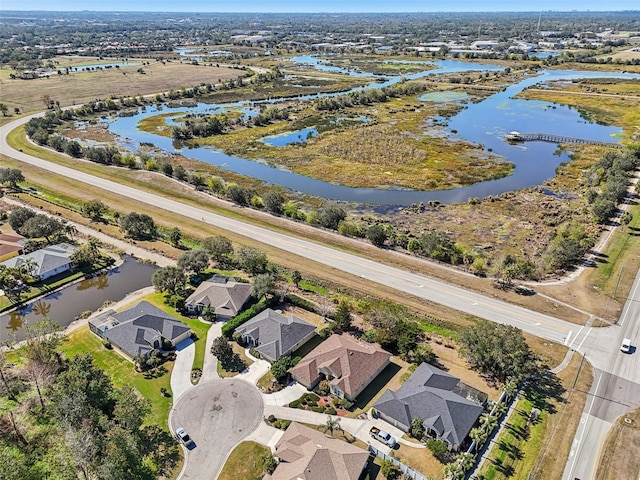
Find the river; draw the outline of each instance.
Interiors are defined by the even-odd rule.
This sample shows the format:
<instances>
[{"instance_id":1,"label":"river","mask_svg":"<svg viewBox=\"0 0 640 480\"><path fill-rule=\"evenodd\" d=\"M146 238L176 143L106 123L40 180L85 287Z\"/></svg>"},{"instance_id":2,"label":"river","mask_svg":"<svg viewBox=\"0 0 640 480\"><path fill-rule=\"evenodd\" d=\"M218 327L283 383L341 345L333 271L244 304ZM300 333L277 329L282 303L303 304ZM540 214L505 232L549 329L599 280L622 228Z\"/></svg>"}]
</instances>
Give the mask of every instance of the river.
<instances>
[{"instance_id":1,"label":"river","mask_svg":"<svg viewBox=\"0 0 640 480\"><path fill-rule=\"evenodd\" d=\"M553 176L559 164L571 160L567 152L559 152L556 145L543 142L531 142L514 146L504 141L504 133L514 130L528 132L543 131L547 133L605 141L614 141L613 137L621 133L619 128L589 123L577 111L569 107L540 101L517 100L513 97L527 87L550 80L568 80L580 78L640 78L640 75L623 73L546 70L523 80L477 103L461 102L466 107L447 121L447 132L458 139L481 145L515 164L514 173L510 176L453 189L429 191L416 191L405 189L354 188L333 184L254 161L230 155L209 147L185 148L178 146L169 138L138 130L137 125L142 119L158 114L157 106L142 108L133 116L115 118L107 121L111 132L121 137L123 145L134 150L144 141L172 153L180 153L188 157L215 165L223 169L286 187L295 191L331 199L377 205L400 206L433 200L448 203L466 202L469 197L485 197L523 188L537 186ZM381 76L334 66L315 56L306 55L292 58L294 62L321 70L361 77L373 77L378 80L366 86L353 89L378 88L400 82L403 78L416 79L443 73L456 73L503 70L501 66L446 60L434 62L411 62L427 64L433 68L405 76ZM193 107L179 107L171 111L189 113L205 113L246 107L253 102L241 102L226 104L199 104ZM295 97L300 100L331 96L337 94L318 94ZM290 99L277 99L269 102L276 103Z\"/></svg>"},{"instance_id":2,"label":"river","mask_svg":"<svg viewBox=\"0 0 640 480\"><path fill-rule=\"evenodd\" d=\"M105 301L118 301L122 299L129 293L145 287L151 286L151 278L157 267L149 264L140 263L132 257L125 255L123 263L107 272L68 286L56 292L41 298L29 304L18 310L0 316L0 343L24 340L24 326L33 323L46 317L60 324L63 328L67 326L85 311L94 311L101 307Z\"/></svg>"}]
</instances>

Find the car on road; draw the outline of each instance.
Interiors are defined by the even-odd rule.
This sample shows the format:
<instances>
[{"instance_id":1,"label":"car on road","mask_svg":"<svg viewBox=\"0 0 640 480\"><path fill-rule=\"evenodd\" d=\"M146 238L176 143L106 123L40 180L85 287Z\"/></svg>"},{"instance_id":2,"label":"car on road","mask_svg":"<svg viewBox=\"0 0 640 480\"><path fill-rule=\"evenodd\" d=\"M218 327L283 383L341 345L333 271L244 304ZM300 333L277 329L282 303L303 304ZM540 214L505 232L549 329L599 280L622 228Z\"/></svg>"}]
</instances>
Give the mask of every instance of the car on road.
<instances>
[{"instance_id":1,"label":"car on road","mask_svg":"<svg viewBox=\"0 0 640 480\"><path fill-rule=\"evenodd\" d=\"M179 440L188 448L195 446L194 442L183 427L180 427L176 429L176 435Z\"/></svg>"},{"instance_id":2,"label":"car on road","mask_svg":"<svg viewBox=\"0 0 640 480\"><path fill-rule=\"evenodd\" d=\"M620 350L624 353L629 353L631 349L631 339L627 338L624 338L621 345Z\"/></svg>"}]
</instances>

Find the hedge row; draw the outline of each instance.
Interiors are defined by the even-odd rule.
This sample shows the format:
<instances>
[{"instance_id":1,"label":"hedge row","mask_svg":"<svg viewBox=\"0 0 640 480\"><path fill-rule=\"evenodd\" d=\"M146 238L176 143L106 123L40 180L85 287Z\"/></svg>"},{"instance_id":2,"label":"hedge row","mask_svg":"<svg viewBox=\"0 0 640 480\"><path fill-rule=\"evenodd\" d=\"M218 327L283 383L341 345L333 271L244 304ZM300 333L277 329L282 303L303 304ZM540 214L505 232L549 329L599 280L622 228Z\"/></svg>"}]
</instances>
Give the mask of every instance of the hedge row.
<instances>
[{"instance_id":1,"label":"hedge row","mask_svg":"<svg viewBox=\"0 0 640 480\"><path fill-rule=\"evenodd\" d=\"M222 333L226 338L231 339L236 329L243 324L256 315L267 309L277 305L278 301L278 297L273 297L265 301L264 298L227 322L222 327Z\"/></svg>"}]
</instances>

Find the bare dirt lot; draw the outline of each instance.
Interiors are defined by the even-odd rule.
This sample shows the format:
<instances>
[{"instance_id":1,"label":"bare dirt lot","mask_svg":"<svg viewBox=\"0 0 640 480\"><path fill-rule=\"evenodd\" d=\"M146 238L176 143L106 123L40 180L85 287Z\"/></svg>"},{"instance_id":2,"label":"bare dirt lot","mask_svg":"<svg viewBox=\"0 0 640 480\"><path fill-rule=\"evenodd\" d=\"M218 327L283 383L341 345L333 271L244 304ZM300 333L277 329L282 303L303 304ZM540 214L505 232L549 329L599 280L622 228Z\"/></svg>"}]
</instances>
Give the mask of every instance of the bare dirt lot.
<instances>
[{"instance_id":1,"label":"bare dirt lot","mask_svg":"<svg viewBox=\"0 0 640 480\"><path fill-rule=\"evenodd\" d=\"M0 80L0 100L8 106L11 112L17 106L23 114L45 109L43 97L47 96L52 100L60 102L61 106L79 104L98 99L104 99L105 95L115 97L145 95L197 85L201 83L215 83L237 77L244 74L243 70L212 66L194 65L175 62L166 63L151 61L145 66L140 60L138 65L114 69L72 73L68 75L54 75L32 80L13 80L4 78ZM144 73L138 73L141 67Z\"/></svg>"},{"instance_id":2,"label":"bare dirt lot","mask_svg":"<svg viewBox=\"0 0 640 480\"><path fill-rule=\"evenodd\" d=\"M636 410L618 419L610 431L606 442L596 476L596 480L613 480L623 478L630 478L628 479L640 478L640 457L637 452L640 452L640 410ZM630 423L625 422L625 419L629 419Z\"/></svg>"}]
</instances>

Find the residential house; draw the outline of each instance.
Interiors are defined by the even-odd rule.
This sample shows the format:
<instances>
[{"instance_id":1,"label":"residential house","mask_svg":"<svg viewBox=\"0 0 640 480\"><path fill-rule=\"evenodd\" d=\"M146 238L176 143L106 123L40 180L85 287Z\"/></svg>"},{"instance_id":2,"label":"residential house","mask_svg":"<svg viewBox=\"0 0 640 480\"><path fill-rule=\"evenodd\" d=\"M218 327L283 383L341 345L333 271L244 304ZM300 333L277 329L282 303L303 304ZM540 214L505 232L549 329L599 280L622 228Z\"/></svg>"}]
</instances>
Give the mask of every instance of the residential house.
<instances>
[{"instance_id":1,"label":"residential house","mask_svg":"<svg viewBox=\"0 0 640 480\"><path fill-rule=\"evenodd\" d=\"M336 438L330 437L316 430L294 422L287 429L276 446L275 455L279 460L279 464L272 474L264 476L263 480L358 480L369 458L369 452Z\"/></svg>"},{"instance_id":2,"label":"residential house","mask_svg":"<svg viewBox=\"0 0 640 480\"><path fill-rule=\"evenodd\" d=\"M427 431L448 444L455 451L462 445L472 428L484 410L482 403L486 402L487 395L465 385L457 378L444 371L426 363L422 363L400 388L395 392L389 389L378 400L373 407L382 419L406 432L410 431L412 419L421 418Z\"/></svg>"},{"instance_id":3,"label":"residential house","mask_svg":"<svg viewBox=\"0 0 640 480\"><path fill-rule=\"evenodd\" d=\"M155 350L162 349L168 342L172 347L191 336L190 328L162 310L144 301L128 309L118 313L111 309L89 319L90 330L100 337L107 340L116 348L127 356L132 359L139 355L146 358Z\"/></svg>"},{"instance_id":4,"label":"residential house","mask_svg":"<svg viewBox=\"0 0 640 480\"><path fill-rule=\"evenodd\" d=\"M206 308L214 310L217 320L225 321L236 316L241 311L251 294L251 285L247 283L229 281L228 277L221 276L217 276L203 282L196 289L185 301L185 306L190 313L201 313Z\"/></svg>"},{"instance_id":5,"label":"residential house","mask_svg":"<svg viewBox=\"0 0 640 480\"><path fill-rule=\"evenodd\" d=\"M260 313L235 330L247 344L255 348L266 361L273 362L284 356L289 355L315 336L315 326L293 315L285 316L280 313L269 308Z\"/></svg>"},{"instance_id":6,"label":"residential house","mask_svg":"<svg viewBox=\"0 0 640 480\"><path fill-rule=\"evenodd\" d=\"M78 248L67 243L54 244L27 254L15 256L1 263L0 265L11 267L29 266L31 275L36 279L41 281L72 269L74 265L71 259L72 255Z\"/></svg>"},{"instance_id":7,"label":"residential house","mask_svg":"<svg viewBox=\"0 0 640 480\"><path fill-rule=\"evenodd\" d=\"M0 234L0 262L2 262L23 253L23 246L26 239L22 236L17 234L8 234Z\"/></svg>"},{"instance_id":8,"label":"residential house","mask_svg":"<svg viewBox=\"0 0 640 480\"><path fill-rule=\"evenodd\" d=\"M329 380L331 392L338 397L353 401L390 362L391 354L373 344L360 342L348 336L334 334L314 349L295 366L289 370L293 378L310 389L314 388L323 378Z\"/></svg>"}]
</instances>

